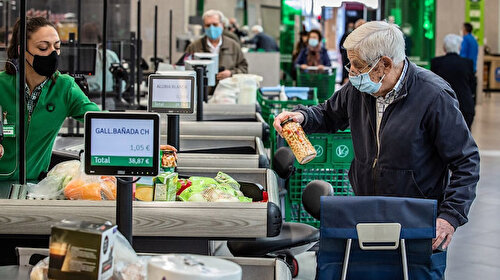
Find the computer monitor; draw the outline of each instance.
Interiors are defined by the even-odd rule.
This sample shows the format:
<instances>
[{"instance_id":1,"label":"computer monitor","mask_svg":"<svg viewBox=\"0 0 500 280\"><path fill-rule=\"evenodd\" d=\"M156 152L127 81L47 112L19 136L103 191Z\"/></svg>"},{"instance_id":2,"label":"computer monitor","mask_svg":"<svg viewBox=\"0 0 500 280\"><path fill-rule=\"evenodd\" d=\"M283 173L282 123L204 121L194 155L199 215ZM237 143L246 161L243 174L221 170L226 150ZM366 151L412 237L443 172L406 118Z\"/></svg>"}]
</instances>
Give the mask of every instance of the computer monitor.
<instances>
[{"instance_id":1,"label":"computer monitor","mask_svg":"<svg viewBox=\"0 0 500 280\"><path fill-rule=\"evenodd\" d=\"M58 69L62 73L91 75L95 75L97 48L97 44L80 43L78 48L75 44L73 47L66 43L62 43Z\"/></svg>"},{"instance_id":2,"label":"computer monitor","mask_svg":"<svg viewBox=\"0 0 500 280\"><path fill-rule=\"evenodd\" d=\"M213 64L209 64L207 67L208 86L215 86L216 84L216 76L219 71L219 54L200 52L195 52L194 55L194 59L199 60L209 60L213 62Z\"/></svg>"},{"instance_id":3,"label":"computer monitor","mask_svg":"<svg viewBox=\"0 0 500 280\"><path fill-rule=\"evenodd\" d=\"M192 71L166 71L159 74L154 74L149 76L148 84L149 86L148 111L152 112L172 114L192 114L194 110L196 86L196 72Z\"/></svg>"},{"instance_id":4,"label":"computer monitor","mask_svg":"<svg viewBox=\"0 0 500 280\"><path fill-rule=\"evenodd\" d=\"M126 176L154 176L158 174L159 164L159 126L160 118L158 114L150 113L96 112L87 112L85 116L85 173L91 175Z\"/></svg>"}]
</instances>

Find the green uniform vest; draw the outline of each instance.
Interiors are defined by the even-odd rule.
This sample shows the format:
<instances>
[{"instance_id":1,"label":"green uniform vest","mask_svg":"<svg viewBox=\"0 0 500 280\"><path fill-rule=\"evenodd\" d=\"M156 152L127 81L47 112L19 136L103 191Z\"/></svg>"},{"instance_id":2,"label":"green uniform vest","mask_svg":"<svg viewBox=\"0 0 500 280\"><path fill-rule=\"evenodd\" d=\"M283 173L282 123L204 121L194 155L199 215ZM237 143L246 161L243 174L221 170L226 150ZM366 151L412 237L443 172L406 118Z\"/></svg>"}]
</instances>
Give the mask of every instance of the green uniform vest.
<instances>
[{"instance_id":1,"label":"green uniform vest","mask_svg":"<svg viewBox=\"0 0 500 280\"><path fill-rule=\"evenodd\" d=\"M44 86L31 116L26 112L25 118L26 122L26 176L28 180L36 180L41 172L47 172L50 163L53 144L60 129L66 117L72 117L82 122L86 111L100 111L99 107L87 98L71 76L58 73L54 74L55 82L51 79ZM19 150L17 146L17 133L19 129L17 108L18 94L16 76L10 75L5 72L0 72L0 102L3 112L7 112L6 119L8 124L15 124L16 137L4 137L2 144L4 148L4 155L0 160L0 180L17 180L19 161Z\"/></svg>"}]
</instances>

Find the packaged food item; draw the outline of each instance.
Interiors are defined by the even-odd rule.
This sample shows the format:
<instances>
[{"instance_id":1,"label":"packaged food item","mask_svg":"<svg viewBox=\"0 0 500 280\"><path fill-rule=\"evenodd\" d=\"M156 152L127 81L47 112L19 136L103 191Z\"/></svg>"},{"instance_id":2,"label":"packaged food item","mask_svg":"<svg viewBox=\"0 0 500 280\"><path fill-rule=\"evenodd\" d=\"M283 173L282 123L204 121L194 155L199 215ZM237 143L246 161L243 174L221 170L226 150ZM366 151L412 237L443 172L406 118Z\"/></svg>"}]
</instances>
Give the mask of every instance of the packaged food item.
<instances>
[{"instance_id":1,"label":"packaged food item","mask_svg":"<svg viewBox=\"0 0 500 280\"><path fill-rule=\"evenodd\" d=\"M48 279L101 280L105 280L111 278L113 274L113 253L115 237L117 230L116 226L107 223L103 224L96 224L87 222L75 221L64 221L52 227L49 248L49 266Z\"/></svg>"},{"instance_id":2,"label":"packaged food item","mask_svg":"<svg viewBox=\"0 0 500 280\"><path fill-rule=\"evenodd\" d=\"M300 124L294 121L290 118L281 123L283 129L282 134L284 138L287 142L295 156L297 160L300 164L305 164L309 162L315 158L317 154L316 150L314 148L308 139Z\"/></svg>"},{"instance_id":3,"label":"packaged food item","mask_svg":"<svg viewBox=\"0 0 500 280\"><path fill-rule=\"evenodd\" d=\"M178 174L174 172L168 172L160 174L154 178L154 185L155 183L154 191L154 195L153 200L158 201L175 201L176 199L177 188L178 178Z\"/></svg>"},{"instance_id":4,"label":"packaged food item","mask_svg":"<svg viewBox=\"0 0 500 280\"><path fill-rule=\"evenodd\" d=\"M161 150L161 170L164 172L173 172L175 168L177 165L174 151L168 150Z\"/></svg>"}]
</instances>

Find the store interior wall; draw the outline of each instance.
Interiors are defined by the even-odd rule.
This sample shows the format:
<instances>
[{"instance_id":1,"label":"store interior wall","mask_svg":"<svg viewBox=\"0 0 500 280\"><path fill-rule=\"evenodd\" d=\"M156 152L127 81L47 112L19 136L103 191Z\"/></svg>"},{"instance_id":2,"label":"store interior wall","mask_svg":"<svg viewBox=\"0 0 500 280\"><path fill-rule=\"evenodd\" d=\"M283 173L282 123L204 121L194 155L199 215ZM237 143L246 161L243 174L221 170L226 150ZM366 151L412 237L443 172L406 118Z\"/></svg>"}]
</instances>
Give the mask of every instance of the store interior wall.
<instances>
[{"instance_id":1,"label":"store interior wall","mask_svg":"<svg viewBox=\"0 0 500 280\"><path fill-rule=\"evenodd\" d=\"M436 5L436 56L444 55L443 46L443 40L444 36L450 33L458 34L465 19L465 1L447 0L437 0ZM484 36L486 40L485 44L490 47L491 51L494 53L500 53L499 44L499 34L500 30L499 25L500 25L499 18L500 0L485 0L484 21Z\"/></svg>"},{"instance_id":2,"label":"store interior wall","mask_svg":"<svg viewBox=\"0 0 500 280\"><path fill-rule=\"evenodd\" d=\"M187 12L189 4L189 1L168 0L141 0L141 33L143 44L142 54L146 61L151 65L150 58L153 57L154 51L154 6L158 4L158 56L168 62L169 46L169 10L173 9L173 33L172 52L173 56L172 61L174 63L181 57L182 53L176 51L175 37L186 32L186 24L188 16ZM131 17L130 21L131 25L131 31L137 31L137 5L136 1L133 1L131 7Z\"/></svg>"},{"instance_id":3,"label":"store interior wall","mask_svg":"<svg viewBox=\"0 0 500 280\"><path fill-rule=\"evenodd\" d=\"M267 9L271 7L280 7L280 0L247 0L248 10L248 26L250 27L257 24L262 25L264 29L264 32L269 34L274 37L275 29L279 31L279 17L277 18L278 22L278 25L271 30L271 25L272 19L264 19L265 15L273 12L267 11L262 11L262 8ZM204 6L205 10L212 9L216 9L222 11L227 18L233 17L237 18L240 25L243 25L243 17L241 8L242 4L240 0L227 0L223 1L219 0L205 0Z\"/></svg>"}]
</instances>

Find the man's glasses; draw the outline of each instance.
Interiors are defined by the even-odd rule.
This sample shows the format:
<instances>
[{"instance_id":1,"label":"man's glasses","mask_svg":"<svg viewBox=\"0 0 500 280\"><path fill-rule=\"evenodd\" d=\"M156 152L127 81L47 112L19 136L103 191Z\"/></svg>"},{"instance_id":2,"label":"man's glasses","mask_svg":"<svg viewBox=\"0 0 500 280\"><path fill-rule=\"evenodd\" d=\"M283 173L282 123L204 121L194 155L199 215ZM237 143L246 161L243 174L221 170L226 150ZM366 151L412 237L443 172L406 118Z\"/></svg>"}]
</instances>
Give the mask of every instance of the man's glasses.
<instances>
[{"instance_id":1,"label":"man's glasses","mask_svg":"<svg viewBox=\"0 0 500 280\"><path fill-rule=\"evenodd\" d=\"M367 65L362 69L358 71L352 71L351 68L351 64L350 62L344 66L345 70L349 73L350 76L357 76L363 73L365 69L366 69L372 65L369 64Z\"/></svg>"}]
</instances>

